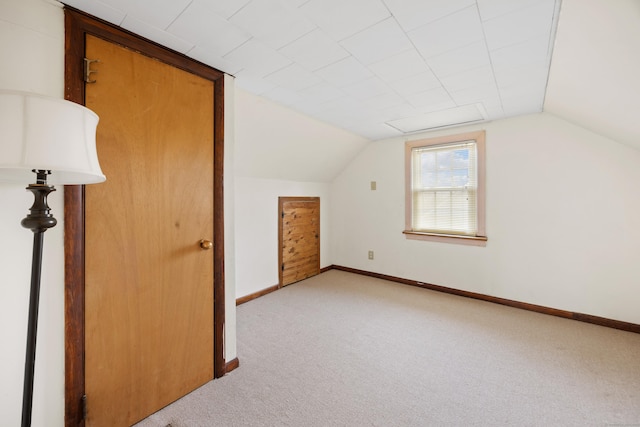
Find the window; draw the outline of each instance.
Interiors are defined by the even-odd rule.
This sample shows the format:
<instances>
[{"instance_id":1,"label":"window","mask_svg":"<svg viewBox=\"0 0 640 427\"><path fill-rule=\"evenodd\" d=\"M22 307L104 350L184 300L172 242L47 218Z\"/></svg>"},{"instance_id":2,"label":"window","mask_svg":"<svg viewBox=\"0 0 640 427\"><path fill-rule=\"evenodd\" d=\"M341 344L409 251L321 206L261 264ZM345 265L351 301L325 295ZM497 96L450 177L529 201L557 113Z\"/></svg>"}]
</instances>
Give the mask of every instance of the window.
<instances>
[{"instance_id":1,"label":"window","mask_svg":"<svg viewBox=\"0 0 640 427\"><path fill-rule=\"evenodd\" d=\"M407 142L405 156L406 188L406 222L404 234L410 239L427 240L485 246L486 242L484 205L485 189L484 169L485 157L485 131Z\"/></svg>"}]
</instances>

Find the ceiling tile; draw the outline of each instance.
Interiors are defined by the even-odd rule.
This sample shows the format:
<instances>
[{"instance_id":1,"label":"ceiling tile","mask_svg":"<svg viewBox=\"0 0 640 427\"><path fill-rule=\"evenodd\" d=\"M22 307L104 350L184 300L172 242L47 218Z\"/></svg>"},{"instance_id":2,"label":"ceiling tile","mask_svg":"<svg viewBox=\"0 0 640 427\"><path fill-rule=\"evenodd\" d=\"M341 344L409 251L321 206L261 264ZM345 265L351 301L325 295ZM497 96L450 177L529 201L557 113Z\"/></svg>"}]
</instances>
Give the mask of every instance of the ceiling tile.
<instances>
[{"instance_id":1,"label":"ceiling tile","mask_svg":"<svg viewBox=\"0 0 640 427\"><path fill-rule=\"evenodd\" d=\"M235 74L235 85L256 95L260 95L273 89L277 86L276 85L263 79L263 78L257 76L246 70L242 70Z\"/></svg>"},{"instance_id":2,"label":"ceiling tile","mask_svg":"<svg viewBox=\"0 0 640 427\"><path fill-rule=\"evenodd\" d=\"M235 75L242 70L242 66L230 62L223 59L221 56L212 54L211 49L204 48L200 46L197 46L185 53L190 57L213 67L230 75Z\"/></svg>"},{"instance_id":3,"label":"ceiling tile","mask_svg":"<svg viewBox=\"0 0 640 427\"><path fill-rule=\"evenodd\" d=\"M556 0L477 0L477 2L481 17L483 21L489 20L500 16L526 8L531 5L537 3L539 4L543 2L553 2Z\"/></svg>"},{"instance_id":4,"label":"ceiling tile","mask_svg":"<svg viewBox=\"0 0 640 427\"><path fill-rule=\"evenodd\" d=\"M347 58L316 71L316 73L329 83L341 88L358 82L364 79L371 78L374 74L352 57Z\"/></svg>"},{"instance_id":5,"label":"ceiling tile","mask_svg":"<svg viewBox=\"0 0 640 427\"><path fill-rule=\"evenodd\" d=\"M281 0L283 3L289 7L295 8L299 8L301 6L305 3L309 1L310 0Z\"/></svg>"},{"instance_id":6,"label":"ceiling tile","mask_svg":"<svg viewBox=\"0 0 640 427\"><path fill-rule=\"evenodd\" d=\"M266 80L286 89L297 91L316 85L322 82L321 78L310 72L303 67L297 64L292 64L265 77Z\"/></svg>"},{"instance_id":7,"label":"ceiling tile","mask_svg":"<svg viewBox=\"0 0 640 427\"><path fill-rule=\"evenodd\" d=\"M426 59L483 40L484 35L478 12L476 7L472 6L450 15L431 23L409 32L409 36L412 40L416 47Z\"/></svg>"},{"instance_id":8,"label":"ceiling tile","mask_svg":"<svg viewBox=\"0 0 640 427\"><path fill-rule=\"evenodd\" d=\"M389 82L389 85L399 94L405 97L441 87L441 83L430 70L422 73L411 76L410 77Z\"/></svg>"},{"instance_id":9,"label":"ceiling tile","mask_svg":"<svg viewBox=\"0 0 640 427\"><path fill-rule=\"evenodd\" d=\"M551 33L554 13L555 3L551 1L543 1L523 9L483 22L488 49L491 51L514 44L520 43L539 36L545 36L550 37Z\"/></svg>"},{"instance_id":10,"label":"ceiling tile","mask_svg":"<svg viewBox=\"0 0 640 427\"><path fill-rule=\"evenodd\" d=\"M313 102L319 104L328 102L346 96L345 92L325 82L322 82L318 84L300 91L301 96L303 96Z\"/></svg>"},{"instance_id":11,"label":"ceiling tile","mask_svg":"<svg viewBox=\"0 0 640 427\"><path fill-rule=\"evenodd\" d=\"M437 76L441 77L467 70L478 68L490 64L489 55L484 41L480 41L463 47L449 51L445 53L429 58L427 62L430 67Z\"/></svg>"},{"instance_id":12,"label":"ceiling tile","mask_svg":"<svg viewBox=\"0 0 640 427\"><path fill-rule=\"evenodd\" d=\"M352 132L363 136L371 140L376 140L401 136L403 134L396 129L384 123L372 122L360 122L356 123L351 123L347 129Z\"/></svg>"},{"instance_id":13,"label":"ceiling tile","mask_svg":"<svg viewBox=\"0 0 640 427\"><path fill-rule=\"evenodd\" d=\"M440 87L440 88L433 89L410 96L406 98L409 103L423 112L432 111L455 107L456 105L449 94L445 89Z\"/></svg>"},{"instance_id":14,"label":"ceiling tile","mask_svg":"<svg viewBox=\"0 0 640 427\"><path fill-rule=\"evenodd\" d=\"M457 105L464 105L474 103L485 102L495 104L500 98L497 87L493 81L490 84L471 87L449 93Z\"/></svg>"},{"instance_id":15,"label":"ceiling tile","mask_svg":"<svg viewBox=\"0 0 640 427\"><path fill-rule=\"evenodd\" d=\"M313 71L334 63L349 56L349 53L335 41L329 37L322 31L318 29L311 32L290 43L278 51L308 69Z\"/></svg>"},{"instance_id":16,"label":"ceiling tile","mask_svg":"<svg viewBox=\"0 0 640 427\"><path fill-rule=\"evenodd\" d=\"M390 87L377 77L373 77L344 87L342 90L349 95L357 99L365 100L375 96L391 92Z\"/></svg>"},{"instance_id":17,"label":"ceiling tile","mask_svg":"<svg viewBox=\"0 0 640 427\"><path fill-rule=\"evenodd\" d=\"M506 89L513 86L526 86L532 88L545 89L548 76L548 64L545 62L537 64L530 64L525 66L509 68L495 73L497 85L499 89Z\"/></svg>"},{"instance_id":18,"label":"ceiling tile","mask_svg":"<svg viewBox=\"0 0 640 427\"><path fill-rule=\"evenodd\" d=\"M299 8L310 19L336 41L342 40L391 16L389 11L380 0L311 0Z\"/></svg>"},{"instance_id":19,"label":"ceiling tile","mask_svg":"<svg viewBox=\"0 0 640 427\"><path fill-rule=\"evenodd\" d=\"M538 113L542 111L544 99L544 92L534 91L528 91L523 89L522 91L513 91L507 96L502 96L502 104L505 115L510 116L514 116L524 114Z\"/></svg>"},{"instance_id":20,"label":"ceiling tile","mask_svg":"<svg viewBox=\"0 0 640 427\"><path fill-rule=\"evenodd\" d=\"M190 42L203 49L207 49L211 51L211 55L222 56L237 47L251 38L249 34L231 24L227 21L219 17L207 4L200 1L194 1L169 27L167 31L175 36L184 40Z\"/></svg>"},{"instance_id":21,"label":"ceiling tile","mask_svg":"<svg viewBox=\"0 0 640 427\"><path fill-rule=\"evenodd\" d=\"M512 68L519 68L534 63L548 62L550 60L549 43L549 37L545 35L533 38L521 43L513 44L490 52L491 61L495 70L502 70Z\"/></svg>"},{"instance_id":22,"label":"ceiling tile","mask_svg":"<svg viewBox=\"0 0 640 427\"><path fill-rule=\"evenodd\" d=\"M382 60L388 57L414 48L408 38L398 25L395 19L391 17L372 26L340 42L341 45L345 48L362 63L366 65Z\"/></svg>"},{"instance_id":23,"label":"ceiling tile","mask_svg":"<svg viewBox=\"0 0 640 427\"><path fill-rule=\"evenodd\" d=\"M484 115L476 105L466 105L445 110L441 110L412 117L390 121L388 124L401 131L407 133L420 131L430 129L486 120Z\"/></svg>"},{"instance_id":24,"label":"ceiling tile","mask_svg":"<svg viewBox=\"0 0 640 427\"><path fill-rule=\"evenodd\" d=\"M264 77L291 64L290 60L275 50L253 39L235 49L231 52L223 56L224 59L240 66L252 74L259 77Z\"/></svg>"},{"instance_id":25,"label":"ceiling tile","mask_svg":"<svg viewBox=\"0 0 640 427\"><path fill-rule=\"evenodd\" d=\"M303 104L306 102L297 92L283 87L277 86L272 89L268 91L263 93L262 96L275 102L283 105L288 106Z\"/></svg>"},{"instance_id":26,"label":"ceiling tile","mask_svg":"<svg viewBox=\"0 0 640 427\"><path fill-rule=\"evenodd\" d=\"M391 92L386 92L374 96L370 98L366 99L368 107L378 111L383 110L387 110L391 108L397 107L406 103L405 99L404 99L395 93Z\"/></svg>"},{"instance_id":27,"label":"ceiling tile","mask_svg":"<svg viewBox=\"0 0 640 427\"><path fill-rule=\"evenodd\" d=\"M189 51L194 47L193 43L181 39L161 29L152 26L133 17L128 15L123 21L121 25L124 28L132 32L152 40L178 52L185 53Z\"/></svg>"},{"instance_id":28,"label":"ceiling tile","mask_svg":"<svg viewBox=\"0 0 640 427\"><path fill-rule=\"evenodd\" d=\"M551 50L560 0L91 0L66 0L69 4L235 76L237 86L314 117L374 139L401 134L384 123L398 119L423 118L424 113L451 110L441 116L459 112L458 120L464 120L464 106L471 105L494 118L540 111L544 100Z\"/></svg>"},{"instance_id":29,"label":"ceiling tile","mask_svg":"<svg viewBox=\"0 0 640 427\"><path fill-rule=\"evenodd\" d=\"M280 2L275 0L263 0L259 1L252 1L232 16L229 21L241 28L264 43L276 49L284 46L316 28L314 24L310 21L301 13L294 9L286 7Z\"/></svg>"},{"instance_id":30,"label":"ceiling tile","mask_svg":"<svg viewBox=\"0 0 640 427\"><path fill-rule=\"evenodd\" d=\"M443 77L440 80L442 84L449 92L453 92L462 90L477 86L486 86L495 85L495 77L491 66L488 65L483 67L454 74Z\"/></svg>"},{"instance_id":31,"label":"ceiling tile","mask_svg":"<svg viewBox=\"0 0 640 427\"><path fill-rule=\"evenodd\" d=\"M93 0L95 1L77 0L64 0L65 4L79 9L114 24L118 25L122 22L126 15L125 9L126 7L126 3L115 5L110 3Z\"/></svg>"},{"instance_id":32,"label":"ceiling tile","mask_svg":"<svg viewBox=\"0 0 640 427\"><path fill-rule=\"evenodd\" d=\"M398 104L388 107L380 109L380 113L385 117L384 121L386 121L402 118L420 114L423 111L421 111L412 105L407 102L403 102Z\"/></svg>"},{"instance_id":33,"label":"ceiling tile","mask_svg":"<svg viewBox=\"0 0 640 427\"><path fill-rule=\"evenodd\" d=\"M467 7L475 5L475 0L384 0L385 3L405 31L410 31L426 24L437 20Z\"/></svg>"},{"instance_id":34,"label":"ceiling tile","mask_svg":"<svg viewBox=\"0 0 640 427\"><path fill-rule=\"evenodd\" d=\"M159 2L156 0L138 0L134 1L126 2L126 10L128 15L132 15L136 18L150 25L158 28L165 29L184 11L191 1L189 0L176 0L169 2Z\"/></svg>"},{"instance_id":35,"label":"ceiling tile","mask_svg":"<svg viewBox=\"0 0 640 427\"><path fill-rule=\"evenodd\" d=\"M421 55L416 51L412 49L386 58L382 60L369 65L369 69L385 81L391 81L403 79L417 74L431 72Z\"/></svg>"},{"instance_id":36,"label":"ceiling tile","mask_svg":"<svg viewBox=\"0 0 640 427\"><path fill-rule=\"evenodd\" d=\"M208 8L209 8L215 13L224 19L228 19L240 10L246 5L252 1L250 0L227 0L221 1L199 0L194 0L194 3L200 2L202 3L206 3ZM131 0L124 0L129 1Z\"/></svg>"}]
</instances>

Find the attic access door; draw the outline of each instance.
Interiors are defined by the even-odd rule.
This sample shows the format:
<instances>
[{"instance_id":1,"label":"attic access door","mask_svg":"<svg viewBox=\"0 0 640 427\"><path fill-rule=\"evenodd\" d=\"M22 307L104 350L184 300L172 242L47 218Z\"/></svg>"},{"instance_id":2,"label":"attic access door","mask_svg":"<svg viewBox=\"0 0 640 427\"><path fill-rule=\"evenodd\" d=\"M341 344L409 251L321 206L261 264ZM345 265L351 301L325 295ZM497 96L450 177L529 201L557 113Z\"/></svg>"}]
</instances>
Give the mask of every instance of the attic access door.
<instances>
[{"instance_id":1,"label":"attic access door","mask_svg":"<svg viewBox=\"0 0 640 427\"><path fill-rule=\"evenodd\" d=\"M318 274L320 270L320 197L279 197L279 251L280 271L279 280L280 286L285 286Z\"/></svg>"},{"instance_id":2,"label":"attic access door","mask_svg":"<svg viewBox=\"0 0 640 427\"><path fill-rule=\"evenodd\" d=\"M88 34L86 41L86 56L101 62L92 64L94 82L86 86L86 105L101 117L97 138L100 161L107 180L103 185L86 186L85 267L85 373L87 404L87 426L131 425L213 379L213 252L201 240L213 241L213 149L214 85L211 81Z\"/></svg>"}]
</instances>

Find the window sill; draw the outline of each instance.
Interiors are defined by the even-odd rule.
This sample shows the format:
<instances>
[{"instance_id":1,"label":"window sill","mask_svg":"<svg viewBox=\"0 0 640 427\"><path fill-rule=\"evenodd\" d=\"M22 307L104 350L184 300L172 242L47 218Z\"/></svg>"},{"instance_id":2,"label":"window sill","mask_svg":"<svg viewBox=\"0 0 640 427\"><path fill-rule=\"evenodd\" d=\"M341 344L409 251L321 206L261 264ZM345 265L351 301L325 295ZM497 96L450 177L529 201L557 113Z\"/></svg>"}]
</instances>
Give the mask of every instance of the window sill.
<instances>
[{"instance_id":1,"label":"window sill","mask_svg":"<svg viewBox=\"0 0 640 427\"><path fill-rule=\"evenodd\" d=\"M459 235L441 234L424 232L420 232L409 230L404 230L403 233L407 239L414 240L430 241L475 246L485 247L487 242L487 236L467 236Z\"/></svg>"}]
</instances>

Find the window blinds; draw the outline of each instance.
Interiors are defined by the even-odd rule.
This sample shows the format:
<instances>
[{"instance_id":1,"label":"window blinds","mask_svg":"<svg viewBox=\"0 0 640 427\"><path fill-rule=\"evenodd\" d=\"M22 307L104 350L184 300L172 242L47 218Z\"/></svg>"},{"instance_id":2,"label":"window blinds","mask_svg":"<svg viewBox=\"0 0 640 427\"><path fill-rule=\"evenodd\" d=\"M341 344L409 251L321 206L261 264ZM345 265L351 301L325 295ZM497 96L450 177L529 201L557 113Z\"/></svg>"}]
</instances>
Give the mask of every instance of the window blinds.
<instances>
[{"instance_id":1,"label":"window blinds","mask_svg":"<svg viewBox=\"0 0 640 427\"><path fill-rule=\"evenodd\" d=\"M434 146L414 147L411 152L412 162L412 227L413 231L475 236L477 232L477 149L475 141L465 141L458 143Z\"/></svg>"}]
</instances>

